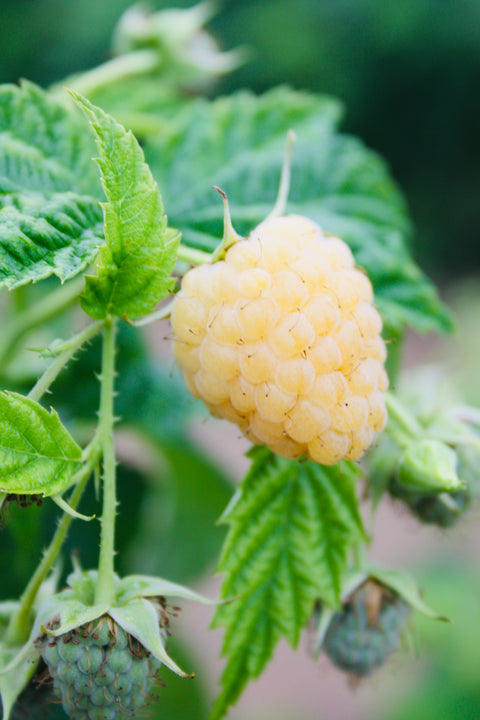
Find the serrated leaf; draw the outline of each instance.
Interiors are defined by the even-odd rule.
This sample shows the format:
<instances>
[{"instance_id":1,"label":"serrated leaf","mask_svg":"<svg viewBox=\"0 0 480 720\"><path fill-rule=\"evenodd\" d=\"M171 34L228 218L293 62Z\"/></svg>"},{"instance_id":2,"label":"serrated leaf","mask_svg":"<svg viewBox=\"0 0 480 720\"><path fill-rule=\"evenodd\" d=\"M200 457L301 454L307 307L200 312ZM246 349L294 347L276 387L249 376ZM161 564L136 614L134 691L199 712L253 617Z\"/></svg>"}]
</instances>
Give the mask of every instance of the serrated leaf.
<instances>
[{"instance_id":1,"label":"serrated leaf","mask_svg":"<svg viewBox=\"0 0 480 720\"><path fill-rule=\"evenodd\" d=\"M74 472L80 467L81 449L70 435L53 409L49 412L39 404L28 398L12 392L0 393L0 492L19 494L37 494L48 496L63 492L67 487Z\"/></svg>"},{"instance_id":2,"label":"serrated leaf","mask_svg":"<svg viewBox=\"0 0 480 720\"><path fill-rule=\"evenodd\" d=\"M435 289L412 260L408 248L411 231L404 200L390 177L384 162L355 138L339 133L337 126L341 114L338 103L330 99L282 88L257 97L245 91L210 103L200 100L179 111L174 127L148 140L145 146L146 157L162 191L172 225L179 228L186 244L210 250L217 246L222 236L222 204L211 190L212 185L220 186L229 196L233 224L241 234L246 235L269 214L275 201L287 132L292 127L297 135L293 156L291 188L287 212L304 215L316 221L327 232L340 235L351 246L358 264L367 270L375 288L376 300L387 322L398 329L407 324L421 331L452 329L450 316L438 298Z\"/></svg>"},{"instance_id":3,"label":"serrated leaf","mask_svg":"<svg viewBox=\"0 0 480 720\"><path fill-rule=\"evenodd\" d=\"M101 188L89 161L92 154L93 144L79 113L65 106L34 85L24 82L21 86L7 85L0 86L0 284L10 289L54 275L65 281L81 271L93 261L100 245L104 243L101 209L98 200Z\"/></svg>"},{"instance_id":4,"label":"serrated leaf","mask_svg":"<svg viewBox=\"0 0 480 720\"><path fill-rule=\"evenodd\" d=\"M87 276L85 292L81 299L82 308L94 318L101 319L108 315L136 317L147 313L169 292L173 283L171 275L175 262L179 237L168 231L160 192L145 162L143 153L132 133L127 131L111 117L79 95L72 93L77 103L87 115L94 133L99 153L98 163L107 200L103 205L106 245L101 248L96 276Z\"/></svg>"},{"instance_id":5,"label":"serrated leaf","mask_svg":"<svg viewBox=\"0 0 480 720\"><path fill-rule=\"evenodd\" d=\"M347 550L363 533L355 492L358 469L347 462L326 468L311 462L299 463L276 457L266 449L256 450L253 465L242 484L238 497L223 520L231 525L218 569L225 575L220 597L233 599L216 610L214 627L223 625L226 629L222 652L229 658L222 679L223 689L215 705L211 720L218 720L238 697L248 681L262 672L280 638L285 637L293 647L297 645L301 631L311 616L315 602L319 599L334 606L339 600L341 574L345 569Z\"/></svg>"}]
</instances>

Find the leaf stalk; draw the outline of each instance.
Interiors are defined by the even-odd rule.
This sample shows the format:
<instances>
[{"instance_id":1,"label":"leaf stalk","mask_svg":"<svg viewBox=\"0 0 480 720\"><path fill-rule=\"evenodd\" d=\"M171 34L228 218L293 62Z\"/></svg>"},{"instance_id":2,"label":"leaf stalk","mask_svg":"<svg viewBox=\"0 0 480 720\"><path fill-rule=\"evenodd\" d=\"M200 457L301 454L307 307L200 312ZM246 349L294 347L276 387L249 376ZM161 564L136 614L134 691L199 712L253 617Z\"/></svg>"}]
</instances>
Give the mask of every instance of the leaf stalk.
<instances>
[{"instance_id":1,"label":"leaf stalk","mask_svg":"<svg viewBox=\"0 0 480 720\"><path fill-rule=\"evenodd\" d=\"M69 340L61 344L59 354L46 370L29 393L28 397L38 402L44 394L48 391L50 386L59 374L77 351L87 342L100 332L104 324L102 320L89 325L83 330L74 336Z\"/></svg>"},{"instance_id":2,"label":"leaf stalk","mask_svg":"<svg viewBox=\"0 0 480 720\"><path fill-rule=\"evenodd\" d=\"M48 294L45 298L33 304L10 321L2 331L3 341L0 350L0 366L2 373L13 358L18 345L24 336L36 328L45 324L75 303L83 290L84 284L84 275L68 283L57 290Z\"/></svg>"}]
</instances>

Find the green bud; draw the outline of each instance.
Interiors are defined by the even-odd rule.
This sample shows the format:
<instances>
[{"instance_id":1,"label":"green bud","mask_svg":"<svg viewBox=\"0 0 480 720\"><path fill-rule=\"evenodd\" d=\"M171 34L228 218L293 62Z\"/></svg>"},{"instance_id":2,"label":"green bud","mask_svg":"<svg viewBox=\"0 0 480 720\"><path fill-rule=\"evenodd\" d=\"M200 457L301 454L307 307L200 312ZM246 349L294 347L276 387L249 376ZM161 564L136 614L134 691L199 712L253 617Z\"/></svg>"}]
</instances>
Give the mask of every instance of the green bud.
<instances>
[{"instance_id":1,"label":"green bud","mask_svg":"<svg viewBox=\"0 0 480 720\"><path fill-rule=\"evenodd\" d=\"M428 439L423 439L417 442L412 443L405 449L401 458L398 470L398 481L400 485L412 491L429 493L433 491L441 491L452 492L462 489L463 485L457 474L457 460L456 453L441 441Z\"/></svg>"}]
</instances>

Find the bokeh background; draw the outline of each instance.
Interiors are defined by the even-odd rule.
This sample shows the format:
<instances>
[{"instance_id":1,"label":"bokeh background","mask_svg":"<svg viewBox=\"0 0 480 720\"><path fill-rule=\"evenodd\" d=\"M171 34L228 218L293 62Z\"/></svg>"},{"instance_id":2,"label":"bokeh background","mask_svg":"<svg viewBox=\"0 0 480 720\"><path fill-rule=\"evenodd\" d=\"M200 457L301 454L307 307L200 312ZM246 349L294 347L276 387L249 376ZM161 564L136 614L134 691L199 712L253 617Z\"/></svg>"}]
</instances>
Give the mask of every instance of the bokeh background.
<instances>
[{"instance_id":1,"label":"bokeh background","mask_svg":"<svg viewBox=\"0 0 480 720\"><path fill-rule=\"evenodd\" d=\"M478 269L480 262L479 234L480 220L480 136L477 125L480 114L480 4L479 0L401 0L391 3L380 0L223 0L210 27L223 48L245 45L252 51L250 61L223 81L217 91L228 92L244 85L260 92L280 83L334 95L345 102L344 130L356 134L386 157L397 180L405 191L418 229L416 251L423 265L441 278ZM128 0L0 0L0 82L26 77L45 86L75 72L97 65L109 56L111 32L123 10L133 3ZM151 0L152 9L173 4ZM191 6L193 2L177 0L174 6Z\"/></svg>"},{"instance_id":2,"label":"bokeh background","mask_svg":"<svg viewBox=\"0 0 480 720\"><path fill-rule=\"evenodd\" d=\"M439 363L471 402L480 403L479 355L480 294L476 277L480 267L480 0L224 0L209 27L224 50L243 44L250 49L250 61L220 82L213 92L226 93L245 86L260 92L281 83L336 96L345 102L344 130L357 135L386 158L408 201L415 226L414 253L424 270L439 283L443 295L453 308L458 321L458 335L446 339L410 338L406 356L412 371L418 363ZM475 720L480 718L480 615L479 510L473 509L459 526L447 532L421 527L402 510L387 508L380 513L373 553L378 560L410 570L421 580L428 602L455 622L449 627L416 617L413 630L418 650L401 652L386 669L355 690L323 660L315 664L302 649L296 654L282 646L263 679L248 689L231 720L290 720L408 720ZM45 87L71 73L90 68L109 58L111 32L122 12L132 3L126 0L0 0L0 82L15 82L23 76ZM186 609L177 624L184 636L194 637L197 666L203 668L194 694L187 695L176 680L168 680L173 700L163 717L202 720L221 668L217 657L222 635L213 632L204 646L211 610ZM49 537L32 509L30 513L32 534L25 536L22 525L3 535L0 568L6 586L16 593L28 568L20 562ZM245 465L241 454L245 447L233 431L212 421L196 429L201 442L213 442L217 461L230 477L239 478ZM132 474L121 484L122 499L133 509L141 507L140 489L136 499ZM71 546L78 542L86 552L85 563L94 562L95 548L84 547L74 531ZM133 558L140 556L142 537L129 548ZM129 549L127 528L118 542ZM159 1L149 3L155 10L171 5ZM175 6L188 6L193 3L177 1ZM200 587L213 591L207 580ZM166 332L160 328L154 343ZM12 575L12 556L17 563Z\"/></svg>"}]
</instances>

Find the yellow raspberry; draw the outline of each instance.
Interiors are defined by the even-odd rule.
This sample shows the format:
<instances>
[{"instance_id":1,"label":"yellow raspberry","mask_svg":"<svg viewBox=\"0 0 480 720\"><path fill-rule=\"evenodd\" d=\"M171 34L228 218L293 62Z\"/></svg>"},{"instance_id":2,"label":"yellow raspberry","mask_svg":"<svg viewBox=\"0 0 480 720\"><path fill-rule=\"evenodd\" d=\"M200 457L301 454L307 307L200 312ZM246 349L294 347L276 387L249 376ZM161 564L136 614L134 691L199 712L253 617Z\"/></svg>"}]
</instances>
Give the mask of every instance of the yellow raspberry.
<instances>
[{"instance_id":1,"label":"yellow raspberry","mask_svg":"<svg viewBox=\"0 0 480 720\"><path fill-rule=\"evenodd\" d=\"M191 269L185 276L174 302L171 319L174 333L174 352L187 386L193 395L202 399L213 414L235 423L252 442L266 445L280 455L291 458L304 456L327 466L342 459L358 460L387 422L384 395L388 382L384 366L387 351L381 337L382 321L373 303L372 286L365 273L355 268L352 252L341 239L324 234L317 224L305 217L290 215L268 219L255 228L247 239L240 239L228 248L223 260Z\"/></svg>"}]
</instances>

